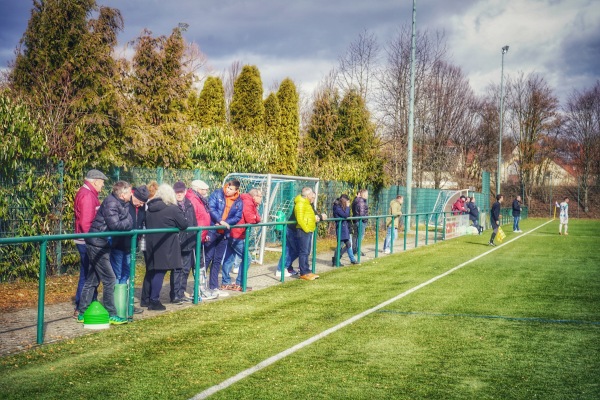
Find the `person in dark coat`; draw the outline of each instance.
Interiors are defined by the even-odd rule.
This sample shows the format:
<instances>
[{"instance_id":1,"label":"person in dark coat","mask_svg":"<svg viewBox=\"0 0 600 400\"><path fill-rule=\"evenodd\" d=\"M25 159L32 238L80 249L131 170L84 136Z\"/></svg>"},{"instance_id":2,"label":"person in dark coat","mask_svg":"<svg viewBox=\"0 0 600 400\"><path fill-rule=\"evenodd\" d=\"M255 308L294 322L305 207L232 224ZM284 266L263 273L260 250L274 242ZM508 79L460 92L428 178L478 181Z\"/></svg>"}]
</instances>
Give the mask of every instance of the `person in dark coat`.
<instances>
[{"instance_id":1,"label":"person in dark coat","mask_svg":"<svg viewBox=\"0 0 600 400\"><path fill-rule=\"evenodd\" d=\"M519 233L523 232L520 229L519 224L521 217L521 213L522 209L521 204L521 196L516 196L516 197L513 201L512 205L513 227L513 231Z\"/></svg>"},{"instance_id":2,"label":"person in dark coat","mask_svg":"<svg viewBox=\"0 0 600 400\"><path fill-rule=\"evenodd\" d=\"M503 201L503 195L499 193L496 197L496 202L492 206L490 214L490 220L493 231L489 243L490 246L495 246L494 240L498 232L498 229L500 225L500 218L501 204Z\"/></svg>"},{"instance_id":3,"label":"person in dark coat","mask_svg":"<svg viewBox=\"0 0 600 400\"><path fill-rule=\"evenodd\" d=\"M478 234L481 235L483 228L479 223L479 210L475 202L475 196L471 197L469 201L465 203L466 208L469 210L469 219L471 222L473 227L474 227L478 230Z\"/></svg>"},{"instance_id":4,"label":"person in dark coat","mask_svg":"<svg viewBox=\"0 0 600 400\"><path fill-rule=\"evenodd\" d=\"M117 284L126 284L130 276L130 264L131 242L131 236L117 236L112 238L110 258L111 265L116 277ZM148 200L149 194L147 187L143 185L133 189L131 198L127 205L133 221L133 229L143 229L145 221L145 204Z\"/></svg>"},{"instance_id":5,"label":"person in dark coat","mask_svg":"<svg viewBox=\"0 0 600 400\"><path fill-rule=\"evenodd\" d=\"M171 303L180 304L193 300L185 295L185 291L187 287L187 282L192 266L195 262L194 255L194 251L196 247L196 241L197 231L180 231L179 236L181 249L182 267L179 269L174 269L170 276L170 297ZM189 198L186 197L187 187L182 181L177 181L173 187L175 193L178 207L180 208L189 226L193 227L197 226L196 213L192 203Z\"/></svg>"},{"instance_id":6,"label":"person in dark coat","mask_svg":"<svg viewBox=\"0 0 600 400\"><path fill-rule=\"evenodd\" d=\"M146 266L149 275L150 287L149 310L165 310L166 308L160 301L160 293L166 271L182 268L181 246L178 232L169 232L167 233L155 233L146 235L146 245L147 249ZM167 184L161 184L154 197L147 204L146 229L173 228L184 230L189 226L182 211L178 206L173 188Z\"/></svg>"},{"instance_id":7,"label":"person in dark coat","mask_svg":"<svg viewBox=\"0 0 600 400\"><path fill-rule=\"evenodd\" d=\"M369 210L367 202L369 193L367 189L360 189L352 203L351 209L353 217L362 216L369 216ZM364 236L366 225L368 223L368 219L357 220L353 220L353 226L355 234L352 235L352 245L353 249L357 252L359 251L359 243L361 243ZM361 251L361 255L365 257L365 253Z\"/></svg>"},{"instance_id":8,"label":"person in dark coat","mask_svg":"<svg viewBox=\"0 0 600 400\"><path fill-rule=\"evenodd\" d=\"M114 286L116 282L116 278L110 262L110 254L111 248L107 237L91 237L85 239L87 251L90 262L90 270L85 282L82 292L79 307L78 322L84 322L83 315L93 299L93 294L101 282L103 286L103 303L109 314L109 324L121 324L126 323L127 319L119 317L114 302ZM133 221L127 205L131 197L131 187L129 183L124 181L118 181L113 187L112 192L102 203L98 210L88 233L116 231L127 231L132 229Z\"/></svg>"},{"instance_id":9,"label":"person in dark coat","mask_svg":"<svg viewBox=\"0 0 600 400\"><path fill-rule=\"evenodd\" d=\"M352 264L359 264L355 257L353 251L350 240L349 225L349 221L344 220L342 221L337 221L335 225L336 227L336 236L339 232L340 247L336 247L336 251L332 259L332 266L336 266L336 260L341 257L340 252L340 248L343 242L345 247L342 249L341 253L347 252L348 255ZM350 201L348 195L343 194L333 202L333 218L343 218L345 219L350 217L350 206L349 208ZM341 230L337 229L341 223Z\"/></svg>"}]
</instances>

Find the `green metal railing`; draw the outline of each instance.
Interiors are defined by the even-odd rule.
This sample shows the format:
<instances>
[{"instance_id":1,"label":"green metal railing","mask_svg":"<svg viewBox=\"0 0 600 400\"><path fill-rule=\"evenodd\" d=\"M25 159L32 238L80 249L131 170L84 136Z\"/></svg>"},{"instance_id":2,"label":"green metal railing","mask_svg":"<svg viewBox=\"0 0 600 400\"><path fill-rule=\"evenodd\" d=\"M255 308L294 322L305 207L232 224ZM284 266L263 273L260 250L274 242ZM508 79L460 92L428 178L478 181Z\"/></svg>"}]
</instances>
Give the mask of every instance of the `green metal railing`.
<instances>
[{"instance_id":1,"label":"green metal railing","mask_svg":"<svg viewBox=\"0 0 600 400\"><path fill-rule=\"evenodd\" d=\"M44 344L44 320L46 271L48 243L54 241L69 240L97 237L131 236L130 272L128 306L128 320L133 319L136 266L137 240L139 235L159 233L174 233L181 232L176 228L161 228L113 232L65 234L6 238L0 238L0 245L11 245L27 243L40 243L38 298L37 344ZM431 231L426 223L433 214L435 222L433 229L433 239L435 244L440 237L445 240L445 218L453 213L444 212L442 213L417 213L403 215L405 228L408 220L415 221L414 248L419 245L419 220L425 224L425 245L429 243ZM200 278L200 261L202 257L201 235L204 230L213 230L222 229L221 225L208 227L191 227L186 230L196 232L196 253L194 269L194 286L193 305L201 301L199 286ZM379 256L379 229L381 220L388 217L392 217L392 225L397 217L392 215L379 215L364 217L350 217L348 221L357 220L361 230L364 219L375 221L375 259ZM282 260L286 258L287 229L283 229L284 225L295 224L296 222L284 221L253 224L236 225L236 228L253 228L276 225L281 228L282 236ZM248 259L249 235L245 237L244 249L243 266L241 270L242 292L247 291L247 279L250 260ZM342 218L330 218L317 224L335 222L337 227L337 256L334 265L339 266L341 242L340 238ZM311 271L316 273L316 256L318 228L313 233ZM511 221L511 209L502 209L501 214L501 225ZM362 238L358 239L356 252L359 263L363 244ZM408 229L404 228L403 247L406 251L408 244ZM284 263L280 263L281 282L284 282ZM394 248L394 235L392 235L390 246L391 254ZM523 208L522 218L527 218L527 209Z\"/></svg>"}]
</instances>

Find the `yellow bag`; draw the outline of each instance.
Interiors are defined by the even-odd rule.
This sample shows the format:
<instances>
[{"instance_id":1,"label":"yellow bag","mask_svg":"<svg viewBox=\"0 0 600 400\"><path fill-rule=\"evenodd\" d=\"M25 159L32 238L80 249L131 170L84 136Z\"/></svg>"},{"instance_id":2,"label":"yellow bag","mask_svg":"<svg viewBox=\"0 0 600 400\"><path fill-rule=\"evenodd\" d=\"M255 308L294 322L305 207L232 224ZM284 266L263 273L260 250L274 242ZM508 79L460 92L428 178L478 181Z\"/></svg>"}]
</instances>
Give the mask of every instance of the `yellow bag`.
<instances>
[{"instance_id":1,"label":"yellow bag","mask_svg":"<svg viewBox=\"0 0 600 400\"><path fill-rule=\"evenodd\" d=\"M504 232L501 227L498 227L498 232L496 238L498 241L499 242L501 243L506 236Z\"/></svg>"}]
</instances>

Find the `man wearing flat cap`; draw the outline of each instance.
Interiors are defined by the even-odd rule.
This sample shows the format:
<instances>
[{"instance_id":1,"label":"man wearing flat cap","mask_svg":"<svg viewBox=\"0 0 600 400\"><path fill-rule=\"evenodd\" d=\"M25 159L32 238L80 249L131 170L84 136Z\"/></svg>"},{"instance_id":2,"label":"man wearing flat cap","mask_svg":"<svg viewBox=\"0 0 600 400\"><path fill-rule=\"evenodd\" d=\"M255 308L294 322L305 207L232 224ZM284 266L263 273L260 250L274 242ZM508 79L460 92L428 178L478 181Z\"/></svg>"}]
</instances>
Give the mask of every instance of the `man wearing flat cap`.
<instances>
[{"instance_id":1,"label":"man wearing flat cap","mask_svg":"<svg viewBox=\"0 0 600 400\"><path fill-rule=\"evenodd\" d=\"M87 173L83 184L78 191L75 197L74 203L75 225L74 233L88 233L97 211L100 206L99 195L107 178L103 173L95 169L91 169ZM81 293L89 270L89 260L84 239L75 239L75 243L80 255L80 274L75 297L75 309L73 317L77 318L78 312L77 308L81 297ZM95 300L97 293L94 293Z\"/></svg>"},{"instance_id":2,"label":"man wearing flat cap","mask_svg":"<svg viewBox=\"0 0 600 400\"><path fill-rule=\"evenodd\" d=\"M123 284L127 283L130 276L131 236L117 236L112 239L110 257L111 266L115 275L117 284ZM143 229L144 226L146 213L144 205L148 201L149 193L147 186L144 185L132 188L132 195L130 200L127 205L130 214L133 222L133 229Z\"/></svg>"}]
</instances>

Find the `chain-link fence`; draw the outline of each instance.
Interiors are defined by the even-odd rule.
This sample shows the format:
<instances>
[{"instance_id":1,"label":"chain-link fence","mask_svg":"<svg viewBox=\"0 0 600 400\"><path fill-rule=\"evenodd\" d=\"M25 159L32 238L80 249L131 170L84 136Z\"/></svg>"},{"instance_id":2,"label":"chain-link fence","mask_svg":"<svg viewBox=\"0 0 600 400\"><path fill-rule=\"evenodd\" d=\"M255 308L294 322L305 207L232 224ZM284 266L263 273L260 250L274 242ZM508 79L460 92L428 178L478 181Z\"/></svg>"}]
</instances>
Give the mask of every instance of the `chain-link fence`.
<instances>
[{"instance_id":1,"label":"chain-link fence","mask_svg":"<svg viewBox=\"0 0 600 400\"><path fill-rule=\"evenodd\" d=\"M47 164L37 163L26 169L21 170L11 177L0 177L0 237L31 236L37 235L71 233L74 227L73 200L87 170L66 171L62 163L56 164ZM152 182L172 184L180 180L189 185L192 180L200 179L206 182L212 190L222 187L224 176L199 169L137 168L109 168L106 172L108 179L100 196L101 200L108 195L113 184L119 180L125 180L136 186ZM1 246L0 251L0 281L26 276L34 278L38 272L37 266L39 254L33 247L21 246ZM407 210L405 203L403 213L425 213L448 211L448 202L458 191L447 191L425 188L412 188L411 210ZM48 274L59 274L71 269L78 269L78 254L72 242L66 241L53 244L54 248L48 250ZM354 198L359 188L345 182L335 181L320 181L317 208L319 212L331 215L333 202L343 194L347 194L350 198ZM398 195L406 196L406 188L401 186L392 186L377 191L370 189L368 202L370 215L384 215L388 213L390 202ZM489 172L482 181L484 193L468 193L475 196L477 203L482 210L489 210ZM290 197L281 201L290 203L302 188L294 186L293 194L284 191L279 195ZM327 231L325 224L319 234L335 234ZM374 228L375 220L369 220L369 224Z\"/></svg>"}]
</instances>

